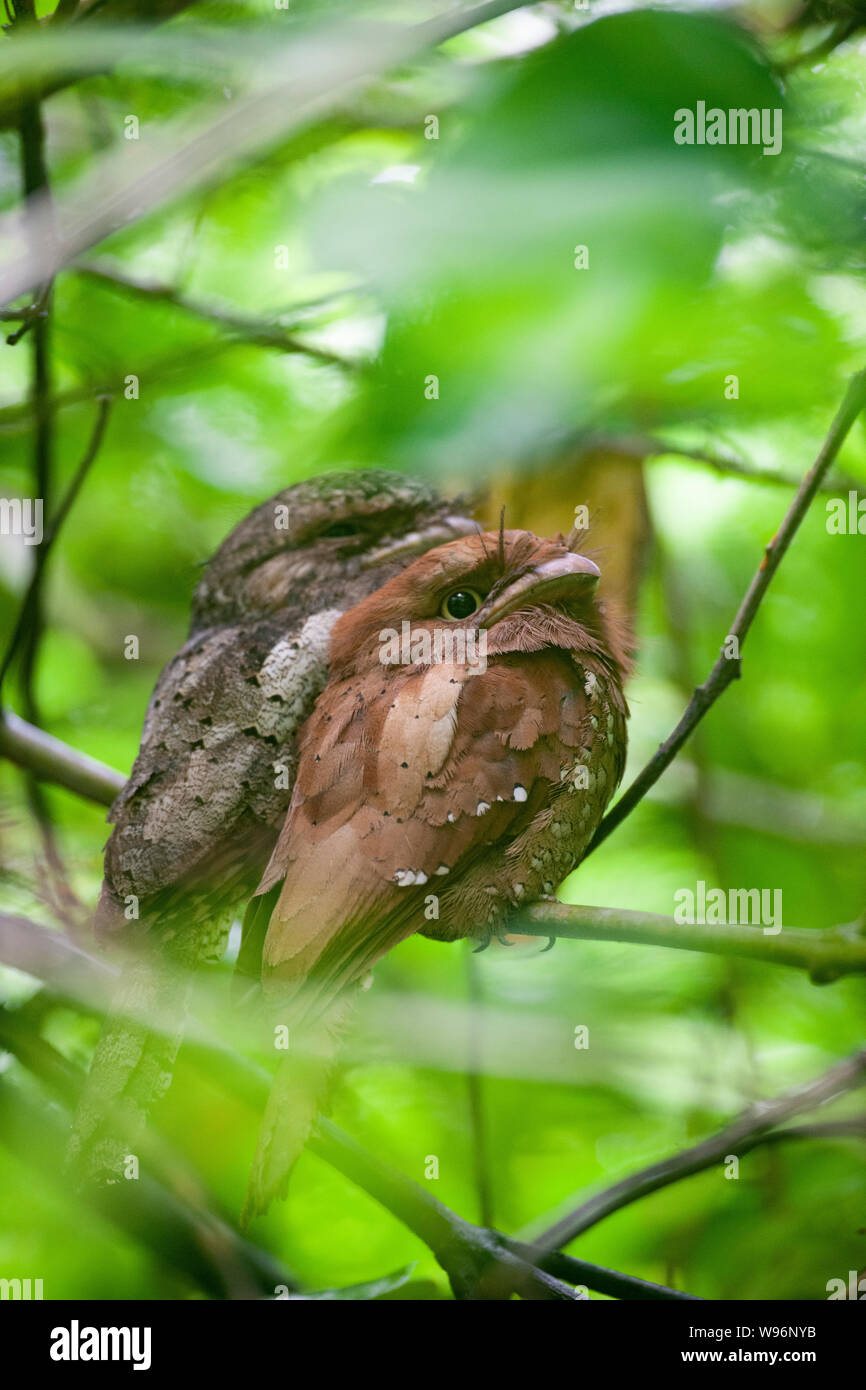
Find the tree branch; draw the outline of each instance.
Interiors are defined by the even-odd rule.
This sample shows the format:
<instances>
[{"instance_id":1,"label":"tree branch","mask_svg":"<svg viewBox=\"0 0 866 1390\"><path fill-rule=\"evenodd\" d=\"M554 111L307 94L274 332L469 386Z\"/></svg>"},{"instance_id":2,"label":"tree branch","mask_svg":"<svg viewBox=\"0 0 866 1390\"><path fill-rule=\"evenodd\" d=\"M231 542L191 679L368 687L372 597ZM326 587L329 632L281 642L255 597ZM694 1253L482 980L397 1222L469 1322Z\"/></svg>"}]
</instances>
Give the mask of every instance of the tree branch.
<instances>
[{"instance_id":1,"label":"tree branch","mask_svg":"<svg viewBox=\"0 0 866 1390\"><path fill-rule=\"evenodd\" d=\"M122 372L118 372L99 381L90 381L57 391L50 400L53 411L88 402L116 392ZM186 347L182 352L174 351L142 363L137 370L138 375L152 383L188 373L191 367L190 348ZM203 365L244 344L241 338L223 337L195 344L193 369L199 370ZM32 416L31 404L27 401L17 401L0 407L0 431L17 433L19 426L27 427Z\"/></svg>"},{"instance_id":2,"label":"tree branch","mask_svg":"<svg viewBox=\"0 0 866 1390\"><path fill-rule=\"evenodd\" d=\"M103 397L99 400L96 420L88 445L69 486L36 551L33 574L21 604L18 617L0 667L0 689L18 649L30 627L39 606L42 583L48 559L61 528L73 505L90 468L98 453L103 439L110 405L109 397Z\"/></svg>"},{"instance_id":3,"label":"tree branch","mask_svg":"<svg viewBox=\"0 0 866 1390\"><path fill-rule=\"evenodd\" d=\"M535 936L628 943L736 957L805 970L814 983L830 983L844 975L866 972L866 937L859 922L822 929L784 928L772 936L757 926L678 923L673 917L622 909L577 906L547 902L531 905L520 915L518 929Z\"/></svg>"},{"instance_id":4,"label":"tree branch","mask_svg":"<svg viewBox=\"0 0 866 1390\"><path fill-rule=\"evenodd\" d=\"M154 301L160 301L191 315L217 325L242 341L292 354L302 354L319 361L353 370L357 364L340 354L314 345L301 339L274 320L260 320L234 313L229 310L186 298L177 288L155 282L140 280L117 271L91 264L82 264L74 267L75 272L116 290Z\"/></svg>"},{"instance_id":5,"label":"tree branch","mask_svg":"<svg viewBox=\"0 0 866 1390\"><path fill-rule=\"evenodd\" d=\"M536 1254L558 1249L612 1213L643 1197L724 1161L729 1155L741 1156L766 1140L769 1131L798 1114L812 1110L866 1083L866 1049L861 1049L814 1080L772 1099L757 1102L712 1137L640 1170L586 1201L531 1240L531 1248Z\"/></svg>"},{"instance_id":6,"label":"tree branch","mask_svg":"<svg viewBox=\"0 0 866 1390\"><path fill-rule=\"evenodd\" d=\"M213 1298L272 1298L278 1286L298 1288L296 1277L273 1256L239 1235L218 1212L209 1208L201 1186L187 1169L175 1170L173 1182L161 1182L144 1172L137 1180L90 1188L83 1194L89 1206L153 1253L170 1270L178 1270ZM50 1182L63 1181L56 1157L65 1150L64 1126L54 1112L36 1105L8 1083L0 1086L0 1111L4 1141L32 1174L33 1162ZM14 1014L0 1010L0 1047L10 1052L45 1085L67 1102L77 1093L83 1078L80 1070L43 1039L26 1031Z\"/></svg>"},{"instance_id":7,"label":"tree branch","mask_svg":"<svg viewBox=\"0 0 866 1390\"><path fill-rule=\"evenodd\" d=\"M572 1301L575 1294L556 1277L548 1274L509 1250L500 1234L469 1224L404 1175L378 1160L325 1119L320 1118L316 1133L308 1147L376 1199L428 1246L447 1275L456 1299L476 1300L505 1299L513 1293L531 1301Z\"/></svg>"},{"instance_id":8,"label":"tree branch","mask_svg":"<svg viewBox=\"0 0 866 1390\"><path fill-rule=\"evenodd\" d=\"M845 396L815 463L804 478L775 536L766 547L764 555L741 603L716 662L704 683L696 689L680 721L610 812L603 818L587 851L591 854L631 812L667 768L702 718L726 689L741 673L740 651L768 588L811 503L856 419L866 404L866 369L851 377ZM732 640L738 656L727 657L724 649Z\"/></svg>"},{"instance_id":9,"label":"tree branch","mask_svg":"<svg viewBox=\"0 0 866 1390\"><path fill-rule=\"evenodd\" d=\"M35 288L35 301L18 329L6 339L13 346L30 330L32 361L29 394L33 417L33 495L41 509L50 508L54 481L54 414L52 402L51 322L53 279L50 273ZM38 84L20 107L19 131L20 157L25 219L32 242L38 236L50 256L55 252L56 234L52 194L46 157L45 129L41 109L41 91ZM15 649L21 648L19 675L24 712L35 724L41 723L36 685L38 659L45 628L42 589L46 552L40 545L34 557L33 578L0 675L1 682ZM28 774L25 789L30 810L39 829L52 892L59 911L69 923L77 900L66 876L49 809L38 780ZM18 0L12 33L37 29L35 0ZM28 212L38 206L38 215L29 223Z\"/></svg>"},{"instance_id":10,"label":"tree branch","mask_svg":"<svg viewBox=\"0 0 866 1390\"><path fill-rule=\"evenodd\" d=\"M574 443L588 450L609 448L613 451L642 460L653 456L670 455L705 465L721 475L737 477L749 482L798 488L802 480L800 475L759 468L732 454L725 453L702 446L692 446L654 435L629 435L594 433L576 435ZM859 497L866 496L866 490L854 479L835 470L833 477L823 477L817 490L824 493L854 490Z\"/></svg>"},{"instance_id":11,"label":"tree branch","mask_svg":"<svg viewBox=\"0 0 866 1390\"><path fill-rule=\"evenodd\" d=\"M9 304L111 234L196 189L225 178L243 160L253 162L276 143L333 111L346 95L394 68L422 59L429 50L466 31L521 7L523 0L488 0L480 5L453 10L416 25L385 24L349 26L343 21L322 27L273 59L273 55L250 80L248 95L233 102L230 113L217 106L191 127L187 120L164 124L152 142L156 150L113 152L97 162L62 200L59 219L63 230L55 246L47 245L39 234L41 206L25 209L29 244L0 270L0 305ZM19 212L0 219L0 235L19 235Z\"/></svg>"},{"instance_id":12,"label":"tree branch","mask_svg":"<svg viewBox=\"0 0 866 1390\"><path fill-rule=\"evenodd\" d=\"M673 917L621 909L542 902L527 908L519 916L519 929L527 934L565 939L607 941L677 949L757 960L805 970L815 983L830 983L844 975L866 972L866 935L860 922L821 929L787 928L768 936L761 927L677 923ZM108 807L126 782L122 773L86 756L8 711L0 715L0 754L39 777Z\"/></svg>"},{"instance_id":13,"label":"tree branch","mask_svg":"<svg viewBox=\"0 0 866 1390\"><path fill-rule=\"evenodd\" d=\"M33 96L34 90L38 90L42 98L50 96L94 75L99 71L106 72L111 68L107 65L99 70L92 67L79 71L60 71L55 76L39 78L38 89L34 83L24 83L20 90L0 100L0 129L18 124L22 106ZM161 23L194 4L198 0L161 0L155 5L152 0L114 0L108 8L107 23L112 26L123 20L154 25ZM76 24L96 22L101 23L103 16L98 8L80 8L74 0L59 0L56 10L45 22L51 24L71 22Z\"/></svg>"},{"instance_id":14,"label":"tree branch","mask_svg":"<svg viewBox=\"0 0 866 1390\"><path fill-rule=\"evenodd\" d=\"M33 977L49 987L55 996L100 1013L108 1006L111 990L118 973L105 963L82 950L61 933L38 925L23 917L0 913L0 962Z\"/></svg>"},{"instance_id":15,"label":"tree branch","mask_svg":"<svg viewBox=\"0 0 866 1390\"><path fill-rule=\"evenodd\" d=\"M79 752L11 712L0 710L0 754L40 779L62 786L84 798L109 807L127 779L122 774L95 759Z\"/></svg>"},{"instance_id":16,"label":"tree branch","mask_svg":"<svg viewBox=\"0 0 866 1390\"><path fill-rule=\"evenodd\" d=\"M575 1295L561 1281L580 1283L616 1298L631 1300L686 1298L690 1296L588 1262L571 1260L567 1266L547 1269L547 1257L537 1266L498 1232L469 1224L402 1173L381 1162L327 1120L321 1120L309 1148L367 1192L429 1246L447 1275L457 1298L507 1298L513 1291L530 1300L571 1300ZM66 1001L78 995L88 1008L105 1000L113 972L57 934L24 919L0 915L0 961L44 981ZM225 1088L258 1110L264 1106L272 1079L268 1072L209 1036L201 1024L196 1024L184 1045L185 1054ZM45 1054L22 1051L35 1066ZM55 1082L59 1063L53 1062L50 1069Z\"/></svg>"},{"instance_id":17,"label":"tree branch","mask_svg":"<svg viewBox=\"0 0 866 1390\"><path fill-rule=\"evenodd\" d=\"M54 453L50 342L51 281L50 274L35 294L38 304L9 342L17 341L28 329L32 330L32 371L30 391L34 421L33 448L33 494L46 508L50 505ZM19 128L21 171L26 213L33 200L41 199L43 214L41 231L47 234L49 253L54 237L51 191L45 154L45 135L39 89L21 106ZM41 601L41 575L44 563L37 552L34 563L34 583L29 593L28 628L17 632L16 639L23 638L21 685L26 715L35 722L39 722L34 688L35 668L44 625ZM33 0L19 0L14 30L35 26L36 18Z\"/></svg>"}]
</instances>

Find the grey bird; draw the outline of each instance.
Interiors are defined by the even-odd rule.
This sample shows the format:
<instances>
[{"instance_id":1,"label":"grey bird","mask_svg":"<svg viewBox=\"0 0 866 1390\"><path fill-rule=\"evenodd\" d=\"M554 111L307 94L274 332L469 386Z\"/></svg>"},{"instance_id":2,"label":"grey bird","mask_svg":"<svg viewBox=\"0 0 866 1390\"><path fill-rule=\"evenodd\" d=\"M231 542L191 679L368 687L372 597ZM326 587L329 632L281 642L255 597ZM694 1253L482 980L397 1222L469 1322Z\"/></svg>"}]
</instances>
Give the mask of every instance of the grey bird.
<instances>
[{"instance_id":1,"label":"grey bird","mask_svg":"<svg viewBox=\"0 0 866 1390\"><path fill-rule=\"evenodd\" d=\"M231 921L261 879L289 805L297 760L295 738L326 681L330 630L340 614L371 593L427 549L477 529L462 500L446 502L424 482L379 469L333 472L287 488L254 509L229 535L204 570L193 597L189 638L161 673L151 697L133 770L107 817L114 827L106 847L104 879L94 924L99 941L123 948L126 960L74 1119L68 1161L82 1179L117 1180L153 1103L167 1089L185 1024L193 970L223 954Z\"/></svg>"}]
</instances>

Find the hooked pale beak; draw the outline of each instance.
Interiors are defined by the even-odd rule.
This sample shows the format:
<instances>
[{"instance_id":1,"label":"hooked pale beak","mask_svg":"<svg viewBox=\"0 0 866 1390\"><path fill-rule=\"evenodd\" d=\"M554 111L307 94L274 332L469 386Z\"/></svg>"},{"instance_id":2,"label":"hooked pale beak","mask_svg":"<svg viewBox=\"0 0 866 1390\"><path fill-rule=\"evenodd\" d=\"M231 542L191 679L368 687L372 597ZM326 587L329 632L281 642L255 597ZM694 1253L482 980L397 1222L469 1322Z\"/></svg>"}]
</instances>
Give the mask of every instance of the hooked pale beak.
<instances>
[{"instance_id":1,"label":"hooked pale beak","mask_svg":"<svg viewBox=\"0 0 866 1390\"><path fill-rule=\"evenodd\" d=\"M584 555L568 554L544 562L534 567L501 592L488 604L484 604L477 615L477 626L487 627L513 612L531 605L555 603L560 600L582 598L595 589L602 574L595 564Z\"/></svg>"},{"instance_id":2,"label":"hooked pale beak","mask_svg":"<svg viewBox=\"0 0 866 1390\"><path fill-rule=\"evenodd\" d=\"M390 538L381 545L363 556L360 563L362 570L385 564L411 560L431 549L459 537L477 534L479 529L478 524L467 517L457 515L440 518L426 526L402 536Z\"/></svg>"}]
</instances>

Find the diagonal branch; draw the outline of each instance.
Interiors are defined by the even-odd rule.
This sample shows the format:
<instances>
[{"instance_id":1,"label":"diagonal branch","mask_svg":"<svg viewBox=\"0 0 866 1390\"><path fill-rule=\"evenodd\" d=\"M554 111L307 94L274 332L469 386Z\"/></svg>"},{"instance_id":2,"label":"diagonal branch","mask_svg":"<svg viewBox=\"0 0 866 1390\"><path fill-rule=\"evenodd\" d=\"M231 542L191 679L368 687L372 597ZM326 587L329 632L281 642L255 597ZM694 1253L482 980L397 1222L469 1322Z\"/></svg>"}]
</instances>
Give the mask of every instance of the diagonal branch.
<instances>
[{"instance_id":1,"label":"diagonal branch","mask_svg":"<svg viewBox=\"0 0 866 1390\"><path fill-rule=\"evenodd\" d=\"M448 1276L455 1298L474 1300L507 1299L512 1292L529 1301L573 1301L574 1293L560 1279L543 1271L510 1250L498 1233L469 1224L406 1176L389 1167L339 1131L331 1122L320 1118L316 1134L308 1147L382 1204L428 1246Z\"/></svg>"},{"instance_id":2,"label":"diagonal branch","mask_svg":"<svg viewBox=\"0 0 866 1390\"><path fill-rule=\"evenodd\" d=\"M741 1156L763 1142L864 1134L864 1118L777 1129L796 1115L812 1110L866 1083L866 1048L810 1082L771 1100L758 1102L712 1138L641 1171L586 1202L533 1240L513 1238L467 1223L412 1180L375 1158L329 1121L321 1120L310 1148L373 1197L429 1246L450 1278L459 1297L479 1297L477 1290L502 1264L506 1278L525 1298L565 1297L561 1286L531 1282L526 1266L535 1265L557 1281L585 1285L607 1295L626 1300L690 1299L695 1297L556 1252L557 1248L620 1207L713 1165L733 1152ZM54 991L79 992L88 1007L106 995L110 971L59 935L20 918L0 917L0 960L47 982ZM264 1103L270 1080L267 1072L221 1044L204 1039L200 1027L186 1052L234 1094L256 1107ZM489 1298L497 1283L485 1285Z\"/></svg>"},{"instance_id":3,"label":"diagonal branch","mask_svg":"<svg viewBox=\"0 0 866 1390\"><path fill-rule=\"evenodd\" d=\"M866 370L862 370L850 379L845 396L813 466L804 478L775 536L766 547L764 555L741 603L717 660L705 682L696 689L680 721L599 826L587 852L591 853L622 823L667 768L703 717L725 690L741 673L740 651L769 586L826 474L854 423L866 404ZM728 657L725 652L728 645L738 654Z\"/></svg>"},{"instance_id":4,"label":"diagonal branch","mask_svg":"<svg viewBox=\"0 0 866 1390\"><path fill-rule=\"evenodd\" d=\"M87 800L109 807L127 779L113 768L76 750L8 710L0 712L0 756L33 773L36 778L61 786Z\"/></svg>"},{"instance_id":5,"label":"diagonal branch","mask_svg":"<svg viewBox=\"0 0 866 1390\"><path fill-rule=\"evenodd\" d=\"M239 1235L217 1209L213 1208L196 1177L186 1168L163 1156L167 1176L162 1181L144 1171L136 1181L89 1189L83 1196L93 1211L139 1242L170 1269L180 1272L211 1297L256 1299L273 1296L278 1285L297 1288L296 1278L278 1259ZM43 1177L68 1189L68 1182L58 1168L56 1157L65 1147L64 1125L53 1109L38 1106L19 1089L0 1083L0 1113L4 1142L32 1174L34 1163ZM24 1027L16 1012L0 1010L0 1045L66 1103L77 1093L83 1077L79 1069L47 1042Z\"/></svg>"},{"instance_id":6,"label":"diagonal branch","mask_svg":"<svg viewBox=\"0 0 866 1390\"><path fill-rule=\"evenodd\" d=\"M310 1149L368 1193L429 1246L446 1273L457 1297L471 1299L508 1297L512 1291L529 1300L573 1300L574 1293L565 1283L579 1283L617 1298L632 1300L689 1298L684 1294L585 1261L571 1260L566 1267L544 1258L529 1260L499 1232L469 1224L409 1178L373 1156L329 1121L321 1120ZM74 994L89 1009L107 997L112 972L58 934L24 919L0 915L0 961L48 983L53 992L71 1002ZM186 1055L230 1092L259 1110L264 1105L272 1078L265 1070L211 1037L199 1023L185 1046ZM20 1060L36 1065L46 1058L44 1051L27 1049L19 1035ZM64 1061L61 1082L68 1082L69 1064ZM49 1058L53 1080L60 1063Z\"/></svg>"},{"instance_id":7,"label":"diagonal branch","mask_svg":"<svg viewBox=\"0 0 866 1390\"><path fill-rule=\"evenodd\" d=\"M582 433L574 438L575 445L587 450L608 449L640 460L665 455L675 456L704 465L719 474L761 484L798 488L801 482L800 475L782 471L773 471L753 465L731 452L725 452L702 445L692 445L656 435L628 434ZM836 470L832 477L825 476L817 489L821 492L855 491L859 497L866 495L866 490L854 479Z\"/></svg>"},{"instance_id":8,"label":"diagonal branch","mask_svg":"<svg viewBox=\"0 0 866 1390\"><path fill-rule=\"evenodd\" d=\"M523 0L488 0L475 6L455 9L416 25L374 24L347 26L346 22L324 26L303 40L298 39L290 51L279 51L257 75L247 96L232 103L231 113L218 106L191 127L185 120L163 127L158 150L107 154L62 200L59 217L64 230L52 248L40 234L45 212L40 198L30 199L24 211L29 244L0 270L0 304L6 305L48 278L109 235L201 187L226 177L242 160L254 161L278 142L331 112L346 96L393 69L417 60L449 39L521 7ZM0 235L18 233L19 213L0 218Z\"/></svg>"},{"instance_id":9,"label":"diagonal branch","mask_svg":"<svg viewBox=\"0 0 866 1390\"><path fill-rule=\"evenodd\" d=\"M188 314L215 324L242 341L292 354L302 354L325 363L352 369L357 365L346 357L298 337L274 319L264 320L238 314L223 308L187 298L176 288L156 282L146 281L94 264L82 264L74 267L77 274L87 277L118 291L170 305Z\"/></svg>"},{"instance_id":10,"label":"diagonal branch","mask_svg":"<svg viewBox=\"0 0 866 1390\"><path fill-rule=\"evenodd\" d=\"M530 1248L537 1253L560 1249L605 1217L639 1199L723 1161L729 1156L741 1156L769 1138L769 1132L796 1115L813 1110L844 1094L866 1084L866 1049L861 1049L814 1080L772 1099L756 1102L714 1136L643 1169L584 1202L532 1240Z\"/></svg>"}]
</instances>

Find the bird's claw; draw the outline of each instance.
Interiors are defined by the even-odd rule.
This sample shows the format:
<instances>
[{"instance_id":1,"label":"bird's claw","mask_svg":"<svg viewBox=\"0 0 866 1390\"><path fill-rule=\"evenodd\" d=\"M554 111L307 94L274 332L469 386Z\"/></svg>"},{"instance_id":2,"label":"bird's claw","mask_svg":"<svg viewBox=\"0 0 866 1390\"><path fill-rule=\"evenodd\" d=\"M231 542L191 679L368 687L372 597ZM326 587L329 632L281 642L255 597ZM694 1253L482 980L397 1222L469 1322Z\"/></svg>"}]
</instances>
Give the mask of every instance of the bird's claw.
<instances>
[{"instance_id":1,"label":"bird's claw","mask_svg":"<svg viewBox=\"0 0 866 1390\"><path fill-rule=\"evenodd\" d=\"M547 944L540 952L540 954L544 954L552 950L558 939L554 936L549 936Z\"/></svg>"}]
</instances>

